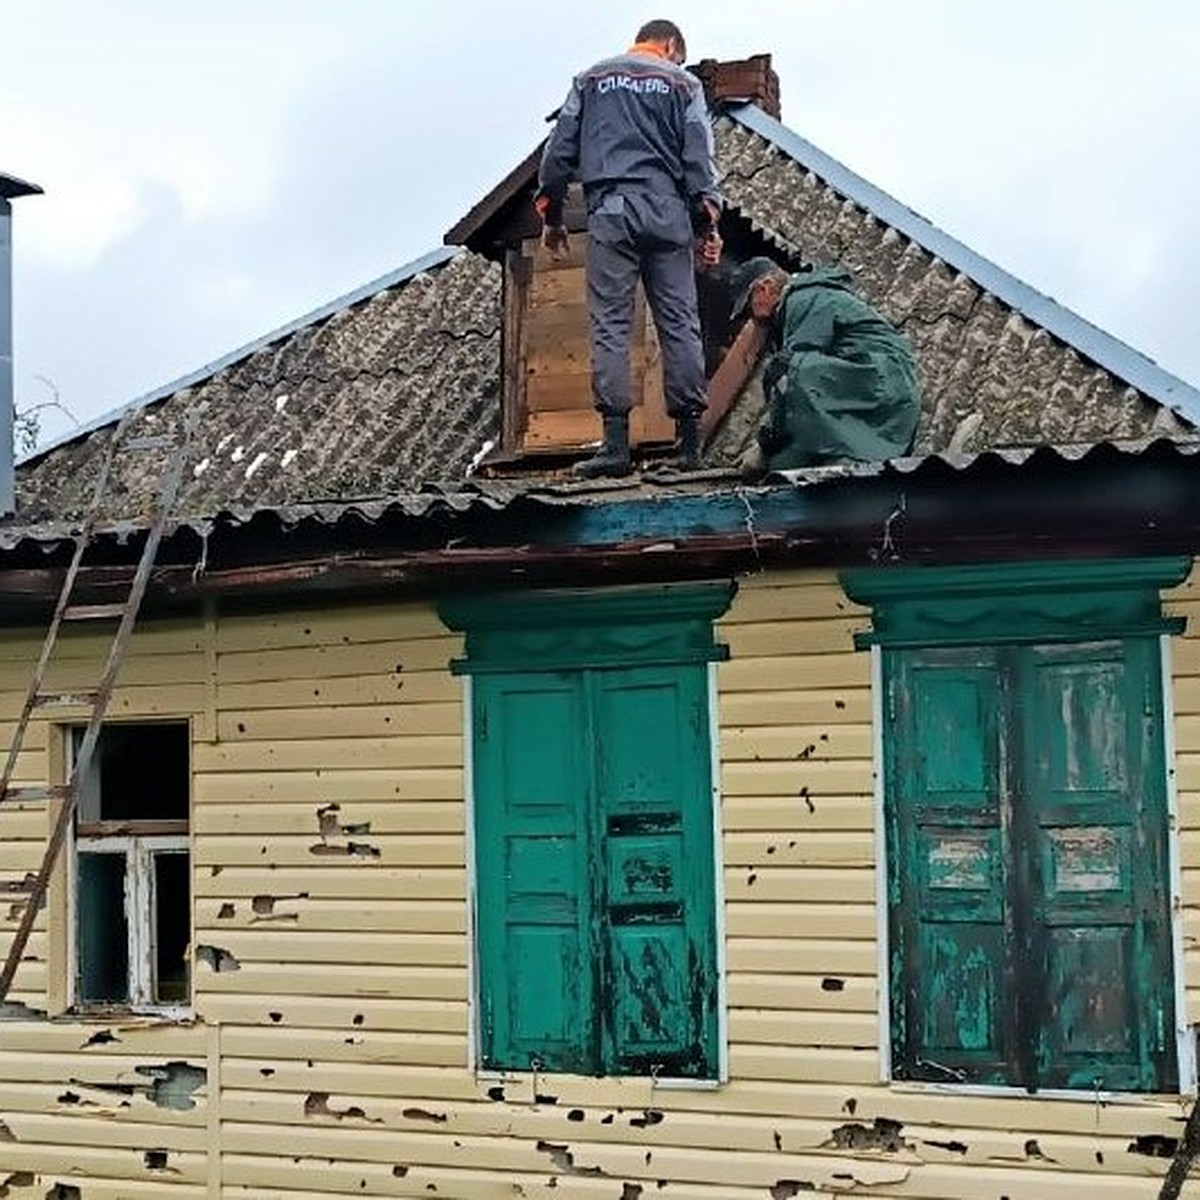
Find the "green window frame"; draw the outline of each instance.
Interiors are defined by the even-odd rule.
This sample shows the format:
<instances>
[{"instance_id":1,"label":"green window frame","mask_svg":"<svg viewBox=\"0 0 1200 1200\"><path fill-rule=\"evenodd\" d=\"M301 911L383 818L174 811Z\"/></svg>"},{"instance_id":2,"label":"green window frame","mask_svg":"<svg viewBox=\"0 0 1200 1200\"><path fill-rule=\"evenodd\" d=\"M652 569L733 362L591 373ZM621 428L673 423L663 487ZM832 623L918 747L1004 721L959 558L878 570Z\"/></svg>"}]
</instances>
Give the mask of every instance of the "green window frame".
<instances>
[{"instance_id":1,"label":"green window frame","mask_svg":"<svg viewBox=\"0 0 1200 1200\"><path fill-rule=\"evenodd\" d=\"M1182 622L1162 616L1159 589L1182 581L1191 566L1184 558L850 572L842 577L848 595L873 607L873 630L859 644L881 646L883 799L886 858L891 1068L894 1079L1054 1089L1175 1093L1179 1089L1161 635L1180 631Z\"/></svg>"},{"instance_id":2,"label":"green window frame","mask_svg":"<svg viewBox=\"0 0 1200 1200\"><path fill-rule=\"evenodd\" d=\"M729 606L731 583L497 596L441 604L442 619L467 635L467 657L452 668L471 677L471 763L474 818L476 981L481 1069L716 1079L720 1068L714 824L709 662L725 657L725 648L714 641L712 623Z\"/></svg>"}]
</instances>

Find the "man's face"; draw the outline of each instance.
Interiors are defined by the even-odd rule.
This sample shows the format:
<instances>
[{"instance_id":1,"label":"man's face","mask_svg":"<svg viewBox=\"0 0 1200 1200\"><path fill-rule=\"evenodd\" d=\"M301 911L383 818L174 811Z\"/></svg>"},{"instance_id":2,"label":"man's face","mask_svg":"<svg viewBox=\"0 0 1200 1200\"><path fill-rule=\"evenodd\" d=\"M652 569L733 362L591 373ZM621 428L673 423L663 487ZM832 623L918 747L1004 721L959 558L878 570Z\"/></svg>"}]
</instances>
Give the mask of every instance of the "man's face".
<instances>
[{"instance_id":1,"label":"man's face","mask_svg":"<svg viewBox=\"0 0 1200 1200\"><path fill-rule=\"evenodd\" d=\"M772 318L778 308L782 294L782 285L780 280L772 275L766 275L755 281L750 296L750 311L756 321L765 322Z\"/></svg>"}]
</instances>

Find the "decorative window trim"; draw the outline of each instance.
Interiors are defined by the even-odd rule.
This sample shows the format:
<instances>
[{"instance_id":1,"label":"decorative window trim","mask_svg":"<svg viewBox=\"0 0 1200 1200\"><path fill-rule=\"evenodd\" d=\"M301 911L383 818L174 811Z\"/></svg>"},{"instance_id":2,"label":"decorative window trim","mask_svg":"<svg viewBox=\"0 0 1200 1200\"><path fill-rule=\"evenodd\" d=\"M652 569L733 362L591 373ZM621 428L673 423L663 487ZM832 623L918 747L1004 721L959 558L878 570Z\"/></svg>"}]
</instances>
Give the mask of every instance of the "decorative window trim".
<instances>
[{"instance_id":1,"label":"decorative window trim","mask_svg":"<svg viewBox=\"0 0 1200 1200\"><path fill-rule=\"evenodd\" d=\"M855 635L856 647L908 648L1043 641L1085 641L1182 632L1184 620L1162 615L1159 591L1183 582L1192 567L1189 556L1102 561L1090 560L1046 563L999 564L995 566L880 568L845 571L839 577L849 598L872 609L872 630Z\"/></svg>"},{"instance_id":2,"label":"decorative window trim","mask_svg":"<svg viewBox=\"0 0 1200 1200\"><path fill-rule=\"evenodd\" d=\"M663 665L727 660L728 647L714 640L714 623L728 608L737 587L733 581L619 587L597 591L552 590L445 599L437 607L442 620L452 629L466 634L466 657L451 661L452 673L463 674L635 665Z\"/></svg>"}]
</instances>

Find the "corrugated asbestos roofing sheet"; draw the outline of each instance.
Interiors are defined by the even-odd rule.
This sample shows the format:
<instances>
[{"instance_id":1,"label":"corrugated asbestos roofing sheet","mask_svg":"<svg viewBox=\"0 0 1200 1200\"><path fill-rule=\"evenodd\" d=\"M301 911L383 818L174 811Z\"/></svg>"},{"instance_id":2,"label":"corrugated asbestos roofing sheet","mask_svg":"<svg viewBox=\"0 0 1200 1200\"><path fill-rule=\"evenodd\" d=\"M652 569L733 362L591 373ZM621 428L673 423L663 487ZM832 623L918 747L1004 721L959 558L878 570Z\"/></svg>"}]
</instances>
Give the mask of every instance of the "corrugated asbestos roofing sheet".
<instances>
[{"instance_id":1,"label":"corrugated asbestos roofing sheet","mask_svg":"<svg viewBox=\"0 0 1200 1200\"><path fill-rule=\"evenodd\" d=\"M537 472L505 481L478 480L473 470L497 438L499 421L501 289L499 268L471 252L437 251L135 402L130 437L177 431L186 412L201 412L177 512L198 529L221 513L227 521L271 511L288 525L303 520L377 519L390 511L418 515L438 505L503 507L520 494L555 503L592 503L638 494L638 486L583 490ZM966 249L756 109L742 108L716 121L718 156L729 201L770 239L815 262L837 262L851 270L862 292L904 330L915 345L925 404L912 461L936 460L957 469L985 450L1027 457L1035 446L1067 447L1184 436L1186 431L1170 410L1200 411L1195 391ZM55 538L84 511L101 457L120 412L31 457L18 471L19 516L8 521L0 546L29 537ZM117 530L144 519L164 464L161 454L121 456L105 515ZM733 465L752 437L762 410L761 390L752 382L718 433L708 453L714 467ZM796 483L911 468L897 463L799 473ZM733 487L728 477L684 485L685 489Z\"/></svg>"}]
</instances>

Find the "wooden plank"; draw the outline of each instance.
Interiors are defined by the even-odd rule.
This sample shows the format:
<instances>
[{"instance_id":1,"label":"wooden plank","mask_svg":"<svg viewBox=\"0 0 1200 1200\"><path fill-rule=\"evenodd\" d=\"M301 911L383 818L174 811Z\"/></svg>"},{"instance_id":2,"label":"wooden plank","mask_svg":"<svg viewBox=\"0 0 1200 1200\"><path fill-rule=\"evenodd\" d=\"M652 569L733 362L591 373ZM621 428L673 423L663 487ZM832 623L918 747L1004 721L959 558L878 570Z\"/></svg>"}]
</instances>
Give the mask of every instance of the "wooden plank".
<instances>
[{"instance_id":1,"label":"wooden plank","mask_svg":"<svg viewBox=\"0 0 1200 1200\"><path fill-rule=\"evenodd\" d=\"M723 825L726 833L760 831L771 834L776 854L781 853L787 842L799 834L814 830L873 830L875 811L871 796L852 796L826 795L815 797L810 793L783 796L741 795L728 795L723 798Z\"/></svg>"},{"instance_id":2,"label":"wooden plank","mask_svg":"<svg viewBox=\"0 0 1200 1200\"><path fill-rule=\"evenodd\" d=\"M209 835L196 843L193 858L197 867L258 865L265 870L308 867L314 871L328 863L357 863L364 873L379 869L381 865L390 867L407 866L453 867L465 860L465 841L463 835L379 835L369 832L333 833L324 837L315 832L301 837L278 835L233 837Z\"/></svg>"},{"instance_id":3,"label":"wooden plank","mask_svg":"<svg viewBox=\"0 0 1200 1200\"><path fill-rule=\"evenodd\" d=\"M299 995L282 997L227 994L206 996L206 1019L228 1025L257 1026L258 1046L251 1048L250 1058L264 1051L264 1027L270 1029L282 1025L271 1014L279 1012L280 1003L285 1003L286 1028L335 1029L343 1036L357 1031L422 1031L466 1036L468 1023L466 1002L395 999L355 999Z\"/></svg>"},{"instance_id":4,"label":"wooden plank","mask_svg":"<svg viewBox=\"0 0 1200 1200\"><path fill-rule=\"evenodd\" d=\"M381 900L315 900L287 893L278 896L268 881L259 890L247 895L235 896L226 891L221 897L202 897L196 901L196 927L206 942L220 942L226 930L278 926L305 931L356 933L361 932L465 934L467 910L460 900L410 900L405 902Z\"/></svg>"},{"instance_id":5,"label":"wooden plank","mask_svg":"<svg viewBox=\"0 0 1200 1200\"><path fill-rule=\"evenodd\" d=\"M443 768L373 769L358 768L343 770L316 769L295 771L247 770L221 774L197 774L193 781L193 794L196 804L209 802L242 804L287 802L325 804L332 802L387 801L461 800L464 794L463 774L461 766Z\"/></svg>"},{"instance_id":6,"label":"wooden plank","mask_svg":"<svg viewBox=\"0 0 1200 1200\"><path fill-rule=\"evenodd\" d=\"M235 971L214 973L207 969L197 973L195 983L198 1009L203 1007L203 995L216 992L278 996L300 994L331 996L425 999L465 1002L467 993L466 970L441 967L287 963L256 963Z\"/></svg>"},{"instance_id":7,"label":"wooden plank","mask_svg":"<svg viewBox=\"0 0 1200 1200\"><path fill-rule=\"evenodd\" d=\"M314 740L334 734L339 737L454 735L462 731L462 705L455 700L440 703L416 704L385 704L252 710L225 708L218 716L217 727L220 741L293 740Z\"/></svg>"},{"instance_id":8,"label":"wooden plank","mask_svg":"<svg viewBox=\"0 0 1200 1200\"><path fill-rule=\"evenodd\" d=\"M448 634L444 637L415 640L396 640L374 643L288 648L220 654L218 658L219 684L292 680L312 680L319 683L336 676L378 675L390 671L398 676L405 673L434 670L447 671L450 660L461 653L462 638Z\"/></svg>"},{"instance_id":9,"label":"wooden plank","mask_svg":"<svg viewBox=\"0 0 1200 1200\"><path fill-rule=\"evenodd\" d=\"M769 863L772 869L789 867L873 867L875 856L874 838L870 831L856 832L809 832L797 839L784 840L775 835L730 833L724 837L724 860L728 867L746 866L750 868Z\"/></svg>"},{"instance_id":10,"label":"wooden plank","mask_svg":"<svg viewBox=\"0 0 1200 1200\"><path fill-rule=\"evenodd\" d=\"M209 802L195 806L192 828L198 836L223 835L264 836L318 834L322 826L322 818L348 828L369 823L371 833L379 835L463 834L466 811L462 803L450 801L395 801L390 799L380 803L339 803L338 809L330 812L326 803L298 803L283 801L277 803L252 805L237 803L218 804Z\"/></svg>"},{"instance_id":11,"label":"wooden plank","mask_svg":"<svg viewBox=\"0 0 1200 1200\"><path fill-rule=\"evenodd\" d=\"M282 967L300 963L310 964L316 969L326 964L353 966L465 967L467 953L466 940L456 933L414 932L410 933L363 931L345 927L327 932L273 923L254 928L224 928L212 931L222 949L232 953L245 970L251 964L265 963ZM197 970L201 973L211 969L202 964Z\"/></svg>"},{"instance_id":12,"label":"wooden plank","mask_svg":"<svg viewBox=\"0 0 1200 1200\"><path fill-rule=\"evenodd\" d=\"M193 888L197 897L218 897L252 895L265 891L278 897L306 895L315 899L360 900L365 903L378 899L433 899L466 901L465 867L443 868L373 867L366 871L360 865L348 866L337 864L315 869L282 868L271 872L269 880L264 879L264 871L257 867L229 867L216 864L193 873Z\"/></svg>"},{"instance_id":13,"label":"wooden plank","mask_svg":"<svg viewBox=\"0 0 1200 1200\"><path fill-rule=\"evenodd\" d=\"M601 423L599 414L589 407L585 410L531 412L526 441L526 445L541 447L560 446L565 447L583 447L601 440Z\"/></svg>"},{"instance_id":14,"label":"wooden plank","mask_svg":"<svg viewBox=\"0 0 1200 1200\"><path fill-rule=\"evenodd\" d=\"M721 778L722 793L726 795L785 796L806 797L816 802L824 795L860 796L869 797L873 795L872 764L868 761L854 762L799 761L795 762L740 762L723 764Z\"/></svg>"},{"instance_id":15,"label":"wooden plank","mask_svg":"<svg viewBox=\"0 0 1200 1200\"><path fill-rule=\"evenodd\" d=\"M708 391L708 403L702 419L702 428L706 441L714 433L753 374L767 344L769 327L754 320L748 320L744 324L724 358L709 382Z\"/></svg>"},{"instance_id":16,"label":"wooden plank","mask_svg":"<svg viewBox=\"0 0 1200 1200\"><path fill-rule=\"evenodd\" d=\"M873 977L877 967L877 951L874 943L865 941L827 941L815 939L729 938L727 953L727 967L732 972L798 974L837 978L847 976Z\"/></svg>"},{"instance_id":17,"label":"wooden plank","mask_svg":"<svg viewBox=\"0 0 1200 1200\"><path fill-rule=\"evenodd\" d=\"M301 687L291 680L258 680L245 683L223 682L219 693L221 707L228 710L294 709L302 706L320 708L351 707L393 703L403 705L445 702L461 703L463 682L442 669L438 670L369 673L327 677L308 681Z\"/></svg>"},{"instance_id":18,"label":"wooden plank","mask_svg":"<svg viewBox=\"0 0 1200 1200\"><path fill-rule=\"evenodd\" d=\"M806 726L779 726L723 727L720 736L721 756L726 761L810 760L815 761L840 760L870 761L872 754L873 739L871 725L846 725L830 721L824 725Z\"/></svg>"},{"instance_id":19,"label":"wooden plank","mask_svg":"<svg viewBox=\"0 0 1200 1200\"><path fill-rule=\"evenodd\" d=\"M198 744L193 747L193 768L197 773L326 770L365 768L451 767L460 765L463 757L462 737L450 735L418 735L377 738L328 738L322 741L250 742L220 743L213 745Z\"/></svg>"},{"instance_id":20,"label":"wooden plank","mask_svg":"<svg viewBox=\"0 0 1200 1200\"><path fill-rule=\"evenodd\" d=\"M532 269L531 259L515 247L506 252L503 283L502 370L502 426L501 435L502 447L509 452L518 446L524 433L526 402L524 387L525 371L525 347L524 332L527 322L528 300L528 285Z\"/></svg>"},{"instance_id":21,"label":"wooden plank","mask_svg":"<svg viewBox=\"0 0 1200 1200\"><path fill-rule=\"evenodd\" d=\"M398 603L375 600L348 605L335 605L325 609L285 610L259 614L222 615L217 631L219 653L254 651L322 645L333 646L362 643L418 641L450 635L431 604L423 603Z\"/></svg>"},{"instance_id":22,"label":"wooden plank","mask_svg":"<svg viewBox=\"0 0 1200 1200\"><path fill-rule=\"evenodd\" d=\"M742 655L718 665L718 684L723 696L726 692L787 690L856 689L870 686L870 655L858 652L841 653L797 655Z\"/></svg>"},{"instance_id":23,"label":"wooden plank","mask_svg":"<svg viewBox=\"0 0 1200 1200\"><path fill-rule=\"evenodd\" d=\"M837 694L829 690L800 690L778 691L766 695L754 692L725 694L721 696L719 710L723 728L767 728L818 724L869 725L873 711L870 690L866 688L842 690Z\"/></svg>"}]
</instances>

